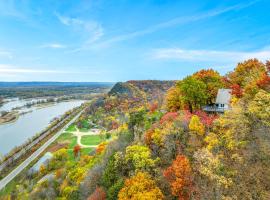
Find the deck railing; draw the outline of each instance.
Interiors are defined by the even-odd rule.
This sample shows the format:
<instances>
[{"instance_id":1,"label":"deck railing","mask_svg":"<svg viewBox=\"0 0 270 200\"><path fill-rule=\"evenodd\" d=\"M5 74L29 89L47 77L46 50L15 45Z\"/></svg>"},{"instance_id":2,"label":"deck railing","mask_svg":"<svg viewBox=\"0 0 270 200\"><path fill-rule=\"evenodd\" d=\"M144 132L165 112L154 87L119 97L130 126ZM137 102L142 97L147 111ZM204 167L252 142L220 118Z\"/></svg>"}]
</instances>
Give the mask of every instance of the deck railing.
<instances>
[{"instance_id":1,"label":"deck railing","mask_svg":"<svg viewBox=\"0 0 270 200\"><path fill-rule=\"evenodd\" d=\"M203 109L204 111L209 112L219 112L223 113L227 110L230 110L228 108L213 106L204 106Z\"/></svg>"}]
</instances>

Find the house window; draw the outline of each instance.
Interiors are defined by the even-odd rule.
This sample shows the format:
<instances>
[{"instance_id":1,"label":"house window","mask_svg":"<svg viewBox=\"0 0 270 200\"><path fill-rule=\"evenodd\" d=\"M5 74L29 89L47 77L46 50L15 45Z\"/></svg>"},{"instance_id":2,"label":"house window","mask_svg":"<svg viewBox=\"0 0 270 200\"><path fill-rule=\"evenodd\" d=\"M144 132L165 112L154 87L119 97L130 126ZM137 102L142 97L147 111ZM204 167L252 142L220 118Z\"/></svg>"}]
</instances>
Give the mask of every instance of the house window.
<instances>
[{"instance_id":1,"label":"house window","mask_svg":"<svg viewBox=\"0 0 270 200\"><path fill-rule=\"evenodd\" d=\"M224 104L219 105L223 108L224 106Z\"/></svg>"}]
</instances>

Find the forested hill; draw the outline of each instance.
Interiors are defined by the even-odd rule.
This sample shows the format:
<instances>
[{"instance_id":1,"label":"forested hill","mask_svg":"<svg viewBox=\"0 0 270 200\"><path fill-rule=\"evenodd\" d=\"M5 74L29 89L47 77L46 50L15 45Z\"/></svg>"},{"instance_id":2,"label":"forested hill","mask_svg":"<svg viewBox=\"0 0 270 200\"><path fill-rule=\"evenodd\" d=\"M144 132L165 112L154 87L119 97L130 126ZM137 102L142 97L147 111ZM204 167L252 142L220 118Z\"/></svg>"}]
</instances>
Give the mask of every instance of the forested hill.
<instances>
[{"instance_id":1,"label":"forested hill","mask_svg":"<svg viewBox=\"0 0 270 200\"><path fill-rule=\"evenodd\" d=\"M234 70L223 76L213 69L201 70L176 82L142 81L131 81L115 84L108 94L93 100L88 108L76 123L70 127L66 131L50 149L53 157L47 165L42 166L38 172L29 176L18 176L15 183L11 183L5 194L6 199L45 199L118 200L140 199L149 200L241 200L270 200L270 62L263 63L256 59L251 59L238 64ZM205 104L214 104L219 88L229 88L231 93L230 109L221 114L215 113L206 113L202 109ZM102 129L99 136L84 138L84 145L90 144L90 148L80 147L72 132L87 133L93 124Z\"/></svg>"},{"instance_id":2,"label":"forested hill","mask_svg":"<svg viewBox=\"0 0 270 200\"><path fill-rule=\"evenodd\" d=\"M140 80L142 81L134 80L130 80L132 81L123 82L119 82L115 84L108 94L111 95L121 96L136 97L141 97L146 96L149 100L158 98L158 96L164 96L168 89L175 85L176 81L169 81L149 80Z\"/></svg>"}]
</instances>

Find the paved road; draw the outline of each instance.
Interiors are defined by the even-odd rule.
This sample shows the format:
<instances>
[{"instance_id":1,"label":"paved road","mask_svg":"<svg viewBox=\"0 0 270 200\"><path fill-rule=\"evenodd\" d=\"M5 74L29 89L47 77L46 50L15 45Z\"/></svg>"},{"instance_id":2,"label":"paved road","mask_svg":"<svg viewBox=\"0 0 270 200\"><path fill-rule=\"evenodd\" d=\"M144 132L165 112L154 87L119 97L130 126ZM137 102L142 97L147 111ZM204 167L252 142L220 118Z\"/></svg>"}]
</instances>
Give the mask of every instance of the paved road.
<instances>
[{"instance_id":1,"label":"paved road","mask_svg":"<svg viewBox=\"0 0 270 200\"><path fill-rule=\"evenodd\" d=\"M59 131L47 141L37 150L30 156L24 161L16 168L13 171L0 181L0 190L2 189L12 180L23 170L34 160L53 142L63 133L68 126L77 120L84 110L82 110L67 124Z\"/></svg>"}]
</instances>

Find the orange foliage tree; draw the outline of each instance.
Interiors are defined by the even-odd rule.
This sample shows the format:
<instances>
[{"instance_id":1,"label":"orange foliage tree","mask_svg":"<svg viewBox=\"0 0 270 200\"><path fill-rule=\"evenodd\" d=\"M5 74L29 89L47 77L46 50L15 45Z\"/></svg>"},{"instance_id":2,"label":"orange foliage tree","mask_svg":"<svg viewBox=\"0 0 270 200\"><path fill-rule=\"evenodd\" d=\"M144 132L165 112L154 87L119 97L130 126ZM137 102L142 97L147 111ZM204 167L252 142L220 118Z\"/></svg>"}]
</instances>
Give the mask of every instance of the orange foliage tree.
<instances>
[{"instance_id":1,"label":"orange foliage tree","mask_svg":"<svg viewBox=\"0 0 270 200\"><path fill-rule=\"evenodd\" d=\"M148 105L149 112L150 111L152 113L156 111L158 107L158 102L156 101L151 103Z\"/></svg>"},{"instance_id":2,"label":"orange foliage tree","mask_svg":"<svg viewBox=\"0 0 270 200\"><path fill-rule=\"evenodd\" d=\"M172 165L165 170L163 174L164 176L170 184L171 188L171 191L174 196L178 197L179 200L189 200L192 192L192 187L191 172L192 172L190 164L188 159L183 155L178 155L174 161L173 161Z\"/></svg>"},{"instance_id":3,"label":"orange foliage tree","mask_svg":"<svg viewBox=\"0 0 270 200\"><path fill-rule=\"evenodd\" d=\"M106 147L106 143L102 142L104 143L100 143L96 149L96 153L98 154L102 153L105 149Z\"/></svg>"},{"instance_id":4,"label":"orange foliage tree","mask_svg":"<svg viewBox=\"0 0 270 200\"><path fill-rule=\"evenodd\" d=\"M229 87L232 89L232 95L234 95L238 98L242 97L243 93L243 91L241 87L239 87L241 86L237 84L233 84Z\"/></svg>"},{"instance_id":5,"label":"orange foliage tree","mask_svg":"<svg viewBox=\"0 0 270 200\"><path fill-rule=\"evenodd\" d=\"M90 195L87 200L106 200L106 194L104 190L100 187L97 187L93 194Z\"/></svg>"}]
</instances>

